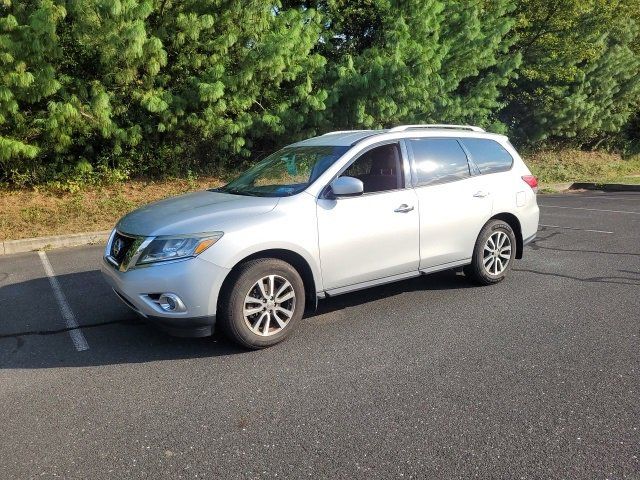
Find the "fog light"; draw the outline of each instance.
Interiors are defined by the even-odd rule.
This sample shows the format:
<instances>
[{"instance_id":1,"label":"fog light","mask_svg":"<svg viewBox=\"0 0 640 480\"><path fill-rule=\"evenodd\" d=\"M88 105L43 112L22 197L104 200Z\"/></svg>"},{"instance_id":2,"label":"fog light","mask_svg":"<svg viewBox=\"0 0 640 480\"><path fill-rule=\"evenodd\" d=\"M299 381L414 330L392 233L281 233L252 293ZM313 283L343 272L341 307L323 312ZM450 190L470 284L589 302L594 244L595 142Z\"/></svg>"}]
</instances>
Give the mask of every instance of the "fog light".
<instances>
[{"instance_id":1,"label":"fog light","mask_svg":"<svg viewBox=\"0 0 640 480\"><path fill-rule=\"evenodd\" d=\"M159 298L157 302L162 310L171 313L177 313L186 311L186 307L180 298L176 295L172 293L162 293Z\"/></svg>"}]
</instances>

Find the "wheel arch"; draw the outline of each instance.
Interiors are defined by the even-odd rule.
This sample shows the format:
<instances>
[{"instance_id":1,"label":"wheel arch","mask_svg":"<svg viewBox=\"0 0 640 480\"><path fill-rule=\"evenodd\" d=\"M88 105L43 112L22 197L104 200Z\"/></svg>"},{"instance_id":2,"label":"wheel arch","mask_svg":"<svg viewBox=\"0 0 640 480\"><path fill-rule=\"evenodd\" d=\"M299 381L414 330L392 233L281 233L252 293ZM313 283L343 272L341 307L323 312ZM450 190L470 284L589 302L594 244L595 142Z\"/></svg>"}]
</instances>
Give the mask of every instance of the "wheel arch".
<instances>
[{"instance_id":1,"label":"wheel arch","mask_svg":"<svg viewBox=\"0 0 640 480\"><path fill-rule=\"evenodd\" d=\"M235 276L235 272L245 263L252 260L264 258L275 258L289 263L298 273L302 279L304 284L306 301L305 306L305 310L315 310L317 306L317 302L318 298L316 290L316 283L313 271L308 261L300 254L294 251L283 248L271 248L252 253L237 261L224 280L221 287L221 293L227 290ZM223 299L224 295L219 295L218 303Z\"/></svg>"},{"instance_id":2,"label":"wheel arch","mask_svg":"<svg viewBox=\"0 0 640 480\"><path fill-rule=\"evenodd\" d=\"M514 214L507 212L502 212L491 217L490 220L501 220L508 224L514 232L516 239L516 257L514 258L521 259L523 256L523 238L521 224L518 218Z\"/></svg>"}]
</instances>

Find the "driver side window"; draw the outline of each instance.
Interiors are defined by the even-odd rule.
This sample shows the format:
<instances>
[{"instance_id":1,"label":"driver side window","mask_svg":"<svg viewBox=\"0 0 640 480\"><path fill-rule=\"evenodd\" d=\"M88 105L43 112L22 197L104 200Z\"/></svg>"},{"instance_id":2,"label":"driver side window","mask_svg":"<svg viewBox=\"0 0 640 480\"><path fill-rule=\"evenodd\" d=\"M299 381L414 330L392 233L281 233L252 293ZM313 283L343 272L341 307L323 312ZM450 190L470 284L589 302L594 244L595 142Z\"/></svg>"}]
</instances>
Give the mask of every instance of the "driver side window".
<instances>
[{"instance_id":1,"label":"driver side window","mask_svg":"<svg viewBox=\"0 0 640 480\"><path fill-rule=\"evenodd\" d=\"M402 167L402 159L400 151L399 144L395 143L376 147L364 153L349 166L340 176L356 177L363 182L364 190L364 194L377 192L395 190L404 188L404 170Z\"/></svg>"}]
</instances>

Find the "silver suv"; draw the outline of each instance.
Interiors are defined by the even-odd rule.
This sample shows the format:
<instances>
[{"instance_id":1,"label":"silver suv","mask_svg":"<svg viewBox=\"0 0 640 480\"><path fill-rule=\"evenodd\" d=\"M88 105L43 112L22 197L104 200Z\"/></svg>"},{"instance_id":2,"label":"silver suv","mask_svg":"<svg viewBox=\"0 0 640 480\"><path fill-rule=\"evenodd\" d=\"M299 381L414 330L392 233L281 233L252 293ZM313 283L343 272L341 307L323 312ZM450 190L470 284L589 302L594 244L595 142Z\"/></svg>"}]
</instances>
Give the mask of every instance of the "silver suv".
<instances>
[{"instance_id":1,"label":"silver suv","mask_svg":"<svg viewBox=\"0 0 640 480\"><path fill-rule=\"evenodd\" d=\"M537 182L505 136L487 133L479 127L447 125L407 125L384 130L340 131L298 142L272 154L223 187L176 197L147 205L123 217L112 232L105 251L103 273L117 295L134 311L174 334L185 336L208 336L218 324L232 339L249 348L268 347L286 338L300 321L305 310L316 308L318 299L442 270L463 267L466 276L480 285L499 283L538 231L539 211L536 200Z\"/></svg>"}]
</instances>

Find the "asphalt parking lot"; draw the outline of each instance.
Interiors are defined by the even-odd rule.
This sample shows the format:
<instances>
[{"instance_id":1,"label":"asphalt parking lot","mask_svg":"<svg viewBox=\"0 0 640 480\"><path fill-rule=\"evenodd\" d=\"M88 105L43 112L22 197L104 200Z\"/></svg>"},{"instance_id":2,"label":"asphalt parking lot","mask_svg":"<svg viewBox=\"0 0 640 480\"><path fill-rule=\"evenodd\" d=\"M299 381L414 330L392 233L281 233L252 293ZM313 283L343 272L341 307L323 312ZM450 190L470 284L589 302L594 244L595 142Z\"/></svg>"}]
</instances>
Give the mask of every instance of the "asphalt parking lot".
<instances>
[{"instance_id":1,"label":"asphalt parking lot","mask_svg":"<svg viewBox=\"0 0 640 480\"><path fill-rule=\"evenodd\" d=\"M98 273L102 247L94 246L0 257L0 478L302 478L640 478L640 372L640 193L587 193L538 197L542 212L539 236L507 280L494 287L471 287L462 276L447 272L338 297L322 302L318 313L305 319L293 337L273 348L255 352L242 351L221 337L177 340L139 321L110 291Z\"/></svg>"}]
</instances>

